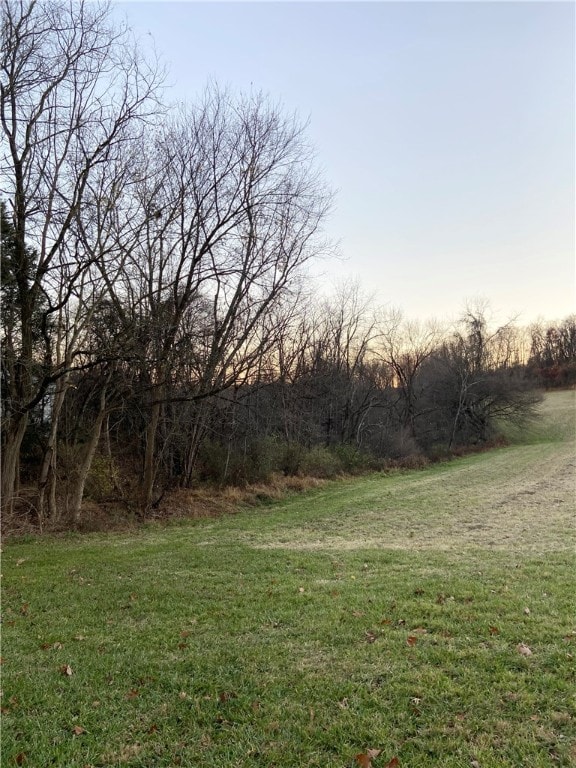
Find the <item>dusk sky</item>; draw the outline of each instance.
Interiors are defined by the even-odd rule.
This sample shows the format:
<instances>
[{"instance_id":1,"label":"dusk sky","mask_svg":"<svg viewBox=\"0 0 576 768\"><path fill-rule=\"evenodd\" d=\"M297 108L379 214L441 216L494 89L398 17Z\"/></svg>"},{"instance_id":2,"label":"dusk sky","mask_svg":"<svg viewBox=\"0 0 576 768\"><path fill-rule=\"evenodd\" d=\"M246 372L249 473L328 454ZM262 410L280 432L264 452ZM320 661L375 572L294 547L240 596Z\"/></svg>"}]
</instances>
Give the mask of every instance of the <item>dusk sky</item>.
<instances>
[{"instance_id":1,"label":"dusk sky","mask_svg":"<svg viewBox=\"0 0 576 768\"><path fill-rule=\"evenodd\" d=\"M486 298L498 319L519 315L519 322L561 319L576 310L575 247L575 5L570 2L210 2L134 2L115 3L115 13L124 16L145 45L154 40L156 49L169 68L170 99L194 101L211 78L234 91L263 90L288 113L296 111L303 121L309 120L308 134L328 184L336 191L335 206L325 230L338 245L341 258L322 264L326 283L355 279L380 305L399 306L410 319L454 319L469 301Z\"/></svg>"}]
</instances>

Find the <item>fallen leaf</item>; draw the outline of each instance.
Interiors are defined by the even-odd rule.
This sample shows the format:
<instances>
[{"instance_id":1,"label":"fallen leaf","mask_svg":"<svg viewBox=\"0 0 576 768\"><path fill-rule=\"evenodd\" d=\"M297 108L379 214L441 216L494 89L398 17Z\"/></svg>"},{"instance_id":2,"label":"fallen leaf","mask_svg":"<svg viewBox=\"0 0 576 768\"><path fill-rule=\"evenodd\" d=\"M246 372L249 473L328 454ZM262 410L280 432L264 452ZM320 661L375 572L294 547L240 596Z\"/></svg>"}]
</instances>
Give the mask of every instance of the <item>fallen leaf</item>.
<instances>
[{"instance_id":1,"label":"fallen leaf","mask_svg":"<svg viewBox=\"0 0 576 768\"><path fill-rule=\"evenodd\" d=\"M355 757L357 763L363 768L372 768L372 760L376 758L381 752L381 750L375 749L367 749L366 752L357 754Z\"/></svg>"},{"instance_id":2,"label":"fallen leaf","mask_svg":"<svg viewBox=\"0 0 576 768\"><path fill-rule=\"evenodd\" d=\"M221 703L225 703L232 699L237 698L237 694L233 692L230 692L224 691L219 694L219 699Z\"/></svg>"},{"instance_id":3,"label":"fallen leaf","mask_svg":"<svg viewBox=\"0 0 576 768\"><path fill-rule=\"evenodd\" d=\"M26 755L24 752L20 752L15 756L15 760L16 764L20 766L23 765L27 758L26 759Z\"/></svg>"},{"instance_id":4,"label":"fallen leaf","mask_svg":"<svg viewBox=\"0 0 576 768\"><path fill-rule=\"evenodd\" d=\"M149 727L148 732L150 734L154 733L158 731L158 726L154 723Z\"/></svg>"},{"instance_id":5,"label":"fallen leaf","mask_svg":"<svg viewBox=\"0 0 576 768\"><path fill-rule=\"evenodd\" d=\"M408 636L407 640L407 644L412 647L417 643L418 638L416 636L410 635L412 636Z\"/></svg>"},{"instance_id":6,"label":"fallen leaf","mask_svg":"<svg viewBox=\"0 0 576 768\"><path fill-rule=\"evenodd\" d=\"M517 646L517 650L521 655L526 656L531 656L533 653L531 649L526 645L523 643L519 643Z\"/></svg>"},{"instance_id":7,"label":"fallen leaf","mask_svg":"<svg viewBox=\"0 0 576 768\"><path fill-rule=\"evenodd\" d=\"M492 636L499 634L499 629L495 626L490 626L489 629L490 635L494 635Z\"/></svg>"},{"instance_id":8,"label":"fallen leaf","mask_svg":"<svg viewBox=\"0 0 576 768\"><path fill-rule=\"evenodd\" d=\"M86 733L86 729L79 725L77 725L72 729L74 734L78 736L83 734Z\"/></svg>"},{"instance_id":9,"label":"fallen leaf","mask_svg":"<svg viewBox=\"0 0 576 768\"><path fill-rule=\"evenodd\" d=\"M139 694L139 690L137 689L132 689L126 694L125 698L129 700L132 699L136 698Z\"/></svg>"},{"instance_id":10,"label":"fallen leaf","mask_svg":"<svg viewBox=\"0 0 576 768\"><path fill-rule=\"evenodd\" d=\"M397 768L398 765L399 767L399 760L397 757L393 757L387 764L384 768Z\"/></svg>"},{"instance_id":11,"label":"fallen leaf","mask_svg":"<svg viewBox=\"0 0 576 768\"><path fill-rule=\"evenodd\" d=\"M60 669L60 673L65 676L70 676L74 673L70 665L66 664L67 665L63 665L58 669Z\"/></svg>"}]
</instances>

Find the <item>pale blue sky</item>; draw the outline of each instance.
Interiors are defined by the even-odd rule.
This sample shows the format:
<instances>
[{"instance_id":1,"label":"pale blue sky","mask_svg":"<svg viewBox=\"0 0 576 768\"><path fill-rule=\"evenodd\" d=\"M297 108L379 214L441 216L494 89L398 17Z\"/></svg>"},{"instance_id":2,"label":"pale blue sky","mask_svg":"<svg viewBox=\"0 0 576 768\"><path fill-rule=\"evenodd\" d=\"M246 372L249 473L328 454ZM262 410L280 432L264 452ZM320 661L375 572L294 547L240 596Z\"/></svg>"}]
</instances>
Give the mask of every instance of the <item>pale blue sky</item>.
<instances>
[{"instance_id":1,"label":"pale blue sky","mask_svg":"<svg viewBox=\"0 0 576 768\"><path fill-rule=\"evenodd\" d=\"M116 3L115 8L146 42L152 39L169 68L172 98L194 100L210 78L235 90L262 89L287 110L310 120L308 133L328 183L337 191L334 211L327 225L327 234L339 243L343 260L323 265L327 280L355 278L383 304L399 306L410 319L453 318L469 299L486 298L499 318L520 314L521 321L562 318L576 309L575 251L575 5L567 2L159 2Z\"/></svg>"}]
</instances>

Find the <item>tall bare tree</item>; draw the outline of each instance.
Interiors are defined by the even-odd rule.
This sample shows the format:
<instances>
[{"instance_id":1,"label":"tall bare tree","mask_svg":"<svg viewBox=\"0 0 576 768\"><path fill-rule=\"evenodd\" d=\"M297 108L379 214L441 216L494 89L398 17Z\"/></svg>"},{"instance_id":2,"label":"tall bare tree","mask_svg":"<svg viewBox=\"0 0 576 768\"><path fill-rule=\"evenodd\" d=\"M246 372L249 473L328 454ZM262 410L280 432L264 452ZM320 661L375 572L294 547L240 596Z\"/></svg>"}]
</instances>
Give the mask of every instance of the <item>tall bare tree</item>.
<instances>
[{"instance_id":1,"label":"tall bare tree","mask_svg":"<svg viewBox=\"0 0 576 768\"><path fill-rule=\"evenodd\" d=\"M260 94L235 98L211 85L200 104L184 109L152 136L140 165L134 166L137 183L129 215L134 234L133 246L122 250L114 266L109 258L100 260L102 276L121 317L138 331L144 402L147 412L141 501L146 509L153 501L158 458L157 436L168 403L198 401L250 378L275 337L271 311L293 285L304 264L325 246L319 234L331 197L317 172L301 126L295 117L287 117Z\"/></svg>"},{"instance_id":2,"label":"tall bare tree","mask_svg":"<svg viewBox=\"0 0 576 768\"><path fill-rule=\"evenodd\" d=\"M87 189L95 170L119 157L130 142L140 139L146 119L157 107L153 95L158 83L157 70L142 62L126 28L113 27L108 4L51 0L1 0L0 117L3 138L0 165L0 193L8 202L15 235L10 267L15 286L13 337L3 348L11 359L5 361L7 397L2 430L2 502L10 507L18 482L18 459L30 412L41 399L51 383L65 373L71 362L65 355L59 364L54 364L50 323L67 303L90 260L77 239L78 221L91 212ZM33 338L40 328L42 352Z\"/></svg>"},{"instance_id":3,"label":"tall bare tree","mask_svg":"<svg viewBox=\"0 0 576 768\"><path fill-rule=\"evenodd\" d=\"M424 415L423 407L420 401L419 372L426 361L433 353L440 338L440 331L437 324L433 321L425 324L402 320L400 312L392 311L384 320L378 355L381 360L392 370L396 386L398 415L407 440L412 441L416 436L417 420Z\"/></svg>"}]
</instances>

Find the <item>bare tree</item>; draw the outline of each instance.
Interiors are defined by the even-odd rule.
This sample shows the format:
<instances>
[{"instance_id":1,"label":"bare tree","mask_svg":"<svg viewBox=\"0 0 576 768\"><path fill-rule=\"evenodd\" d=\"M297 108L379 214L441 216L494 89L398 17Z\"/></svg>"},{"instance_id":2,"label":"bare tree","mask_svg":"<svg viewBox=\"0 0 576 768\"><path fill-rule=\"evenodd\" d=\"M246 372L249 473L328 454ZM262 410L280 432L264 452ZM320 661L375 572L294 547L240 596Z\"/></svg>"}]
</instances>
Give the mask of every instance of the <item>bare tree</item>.
<instances>
[{"instance_id":1,"label":"bare tree","mask_svg":"<svg viewBox=\"0 0 576 768\"><path fill-rule=\"evenodd\" d=\"M529 367L532 373L537 376L545 386L572 386L576 381L576 315L570 315L560 322L550 324L546 324L542 321L533 324L529 329L531 345L530 350Z\"/></svg>"},{"instance_id":2,"label":"bare tree","mask_svg":"<svg viewBox=\"0 0 576 768\"><path fill-rule=\"evenodd\" d=\"M377 355L393 371L397 395L397 407L401 425L407 439L412 440L416 438L417 420L425 414L425 408L422 404L418 375L423 365L433 353L440 338L440 331L435 321L424 324L415 322L403 321L400 313L394 310L384 320L380 344Z\"/></svg>"},{"instance_id":3,"label":"bare tree","mask_svg":"<svg viewBox=\"0 0 576 768\"><path fill-rule=\"evenodd\" d=\"M525 378L517 341L517 333L512 320L495 328L490 326L485 305L476 305L468 308L449 339L445 342L439 356L449 376L443 383L443 388L451 400L449 410L451 425L449 430L448 449L452 448L459 436L461 442L484 441L494 429L496 419L520 422L532 415L533 408L539 398Z\"/></svg>"},{"instance_id":4,"label":"bare tree","mask_svg":"<svg viewBox=\"0 0 576 768\"><path fill-rule=\"evenodd\" d=\"M374 402L374 394L364 375L374 345L379 336L374 308L371 299L363 294L358 284L339 285L334 296L319 306L310 353L311 357L310 375L314 381L323 383L324 391L321 397L325 410L325 441L328 446L333 442L361 445L363 428L368 413Z\"/></svg>"},{"instance_id":5,"label":"bare tree","mask_svg":"<svg viewBox=\"0 0 576 768\"><path fill-rule=\"evenodd\" d=\"M157 439L168 403L198 401L251 378L276 335L271 320L274 306L293 285L304 264L325 246L319 237L321 223L330 204L330 196L314 167L301 124L293 117L287 117L260 95L235 98L211 86L200 104L186 108L155 133L134 173L138 179L129 215L134 234L132 247L123 249L114 264L108 258L99 260L102 276L120 316L138 332L134 350L142 368L143 404L147 411L141 504L147 509L153 501L159 454Z\"/></svg>"},{"instance_id":6,"label":"bare tree","mask_svg":"<svg viewBox=\"0 0 576 768\"><path fill-rule=\"evenodd\" d=\"M11 268L15 283L15 321L11 329L14 339L5 345L6 354L13 358L5 361L8 406L3 420L2 495L4 504L10 506L18 481L18 459L30 412L43 397L48 387L70 367L68 356L54 364L50 323L69 300L90 259L75 238L79 220L89 214L88 186L97 168L114 161L131 141L141 138L144 121L157 106L152 97L158 82L157 73L141 60L126 29L112 27L108 6L96 3L24 0L2 0L1 10L0 115L3 137L0 165L2 196L8 200L15 234ZM43 349L40 355L34 337L40 328Z\"/></svg>"}]
</instances>

